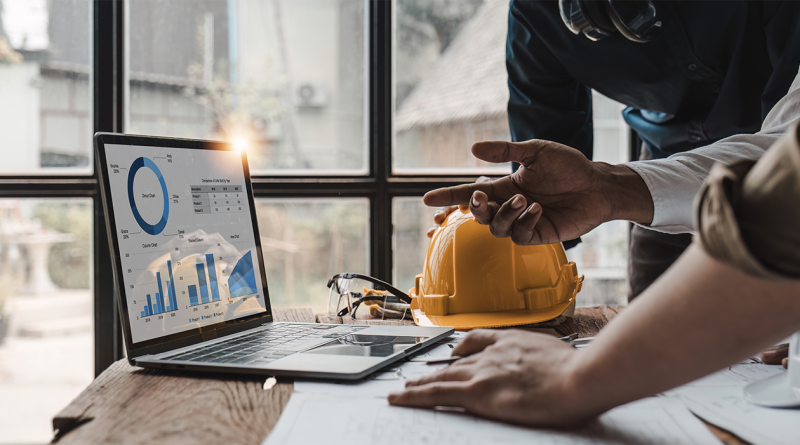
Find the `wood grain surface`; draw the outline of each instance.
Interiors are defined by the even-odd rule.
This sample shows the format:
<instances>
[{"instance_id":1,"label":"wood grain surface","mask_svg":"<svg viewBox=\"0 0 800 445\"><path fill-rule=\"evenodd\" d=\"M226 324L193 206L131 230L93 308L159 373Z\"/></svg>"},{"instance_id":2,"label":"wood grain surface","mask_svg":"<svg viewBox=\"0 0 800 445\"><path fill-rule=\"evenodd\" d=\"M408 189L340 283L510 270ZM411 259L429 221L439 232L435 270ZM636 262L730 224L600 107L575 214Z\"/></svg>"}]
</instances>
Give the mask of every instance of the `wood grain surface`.
<instances>
[{"instance_id":1,"label":"wood grain surface","mask_svg":"<svg viewBox=\"0 0 800 445\"><path fill-rule=\"evenodd\" d=\"M105 371L52 420L57 434L54 443L90 445L95 444L140 444L145 443L259 445L277 422L294 388L290 379L282 380L270 390L263 390L264 377L218 374L206 374L144 369L131 366L124 360L120 360ZM577 309L574 316L555 329L562 336L576 331L580 337L593 336L621 311L622 306L599 306ZM317 322L339 324L413 324L407 320L358 320L321 314L314 315L310 309L274 310L275 321ZM730 433L707 424L712 432L726 445L742 445L746 443Z\"/></svg>"}]
</instances>

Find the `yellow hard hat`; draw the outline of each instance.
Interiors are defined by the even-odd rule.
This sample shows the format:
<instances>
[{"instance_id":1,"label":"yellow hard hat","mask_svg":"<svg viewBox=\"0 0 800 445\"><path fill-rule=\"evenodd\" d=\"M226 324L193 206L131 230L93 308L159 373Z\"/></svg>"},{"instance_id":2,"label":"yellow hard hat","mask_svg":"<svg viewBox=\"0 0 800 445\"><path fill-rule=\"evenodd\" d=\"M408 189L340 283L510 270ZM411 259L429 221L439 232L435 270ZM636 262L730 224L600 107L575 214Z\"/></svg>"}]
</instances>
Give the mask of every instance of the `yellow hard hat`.
<instances>
[{"instance_id":1,"label":"yellow hard hat","mask_svg":"<svg viewBox=\"0 0 800 445\"><path fill-rule=\"evenodd\" d=\"M584 276L578 276L575 262L568 262L562 243L525 246L515 245L510 238L496 238L490 232L488 226L480 225L468 211L453 211L436 230L429 245L422 275L417 275L414 288L410 290L412 312L416 324L422 326L446 326L458 329L490 328L538 323L556 318L569 309L573 309L577 294L581 289Z\"/></svg>"}]
</instances>

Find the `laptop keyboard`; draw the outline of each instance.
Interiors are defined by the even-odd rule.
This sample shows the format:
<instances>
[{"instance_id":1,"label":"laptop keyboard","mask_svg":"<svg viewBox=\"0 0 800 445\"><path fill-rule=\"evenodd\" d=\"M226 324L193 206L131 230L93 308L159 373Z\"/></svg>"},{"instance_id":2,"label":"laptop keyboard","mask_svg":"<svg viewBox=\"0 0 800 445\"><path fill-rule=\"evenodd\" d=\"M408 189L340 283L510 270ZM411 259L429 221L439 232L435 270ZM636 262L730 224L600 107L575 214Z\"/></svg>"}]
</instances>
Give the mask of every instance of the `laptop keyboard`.
<instances>
[{"instance_id":1,"label":"laptop keyboard","mask_svg":"<svg viewBox=\"0 0 800 445\"><path fill-rule=\"evenodd\" d=\"M162 358L164 360L228 364L250 364L259 365L266 364L328 340L344 336L366 328L366 326L311 324L298 324L282 323L270 325L265 329L200 348Z\"/></svg>"}]
</instances>

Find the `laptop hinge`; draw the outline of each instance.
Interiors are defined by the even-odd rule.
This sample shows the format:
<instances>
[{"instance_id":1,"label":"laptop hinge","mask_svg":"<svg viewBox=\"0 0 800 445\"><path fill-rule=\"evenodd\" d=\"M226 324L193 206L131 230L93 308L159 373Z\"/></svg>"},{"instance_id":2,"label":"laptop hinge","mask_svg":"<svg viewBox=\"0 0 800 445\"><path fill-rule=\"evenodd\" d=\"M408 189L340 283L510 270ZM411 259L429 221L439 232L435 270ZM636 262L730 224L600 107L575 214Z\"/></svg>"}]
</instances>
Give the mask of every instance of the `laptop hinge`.
<instances>
[{"instance_id":1,"label":"laptop hinge","mask_svg":"<svg viewBox=\"0 0 800 445\"><path fill-rule=\"evenodd\" d=\"M212 340L217 338L217 331L215 330L211 330L209 331L205 331L201 332L201 340L203 341L207 341Z\"/></svg>"}]
</instances>

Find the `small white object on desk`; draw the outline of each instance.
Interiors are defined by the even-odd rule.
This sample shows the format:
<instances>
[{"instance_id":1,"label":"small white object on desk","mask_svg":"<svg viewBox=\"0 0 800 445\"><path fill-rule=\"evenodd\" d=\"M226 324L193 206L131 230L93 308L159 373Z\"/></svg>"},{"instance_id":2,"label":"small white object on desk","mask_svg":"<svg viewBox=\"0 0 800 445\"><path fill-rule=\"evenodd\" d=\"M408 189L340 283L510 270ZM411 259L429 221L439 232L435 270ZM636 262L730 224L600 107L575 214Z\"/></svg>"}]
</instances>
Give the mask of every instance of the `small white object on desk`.
<instances>
[{"instance_id":1,"label":"small white object on desk","mask_svg":"<svg viewBox=\"0 0 800 445\"><path fill-rule=\"evenodd\" d=\"M788 372L750 383L744 388L744 396L747 401L764 407L781 408L800 408L800 357L797 352L800 345L800 331L792 335L789 348L788 367Z\"/></svg>"},{"instance_id":2,"label":"small white object on desk","mask_svg":"<svg viewBox=\"0 0 800 445\"><path fill-rule=\"evenodd\" d=\"M263 390L269 390L273 388L277 383L277 379L274 377L268 377L263 385Z\"/></svg>"}]
</instances>

